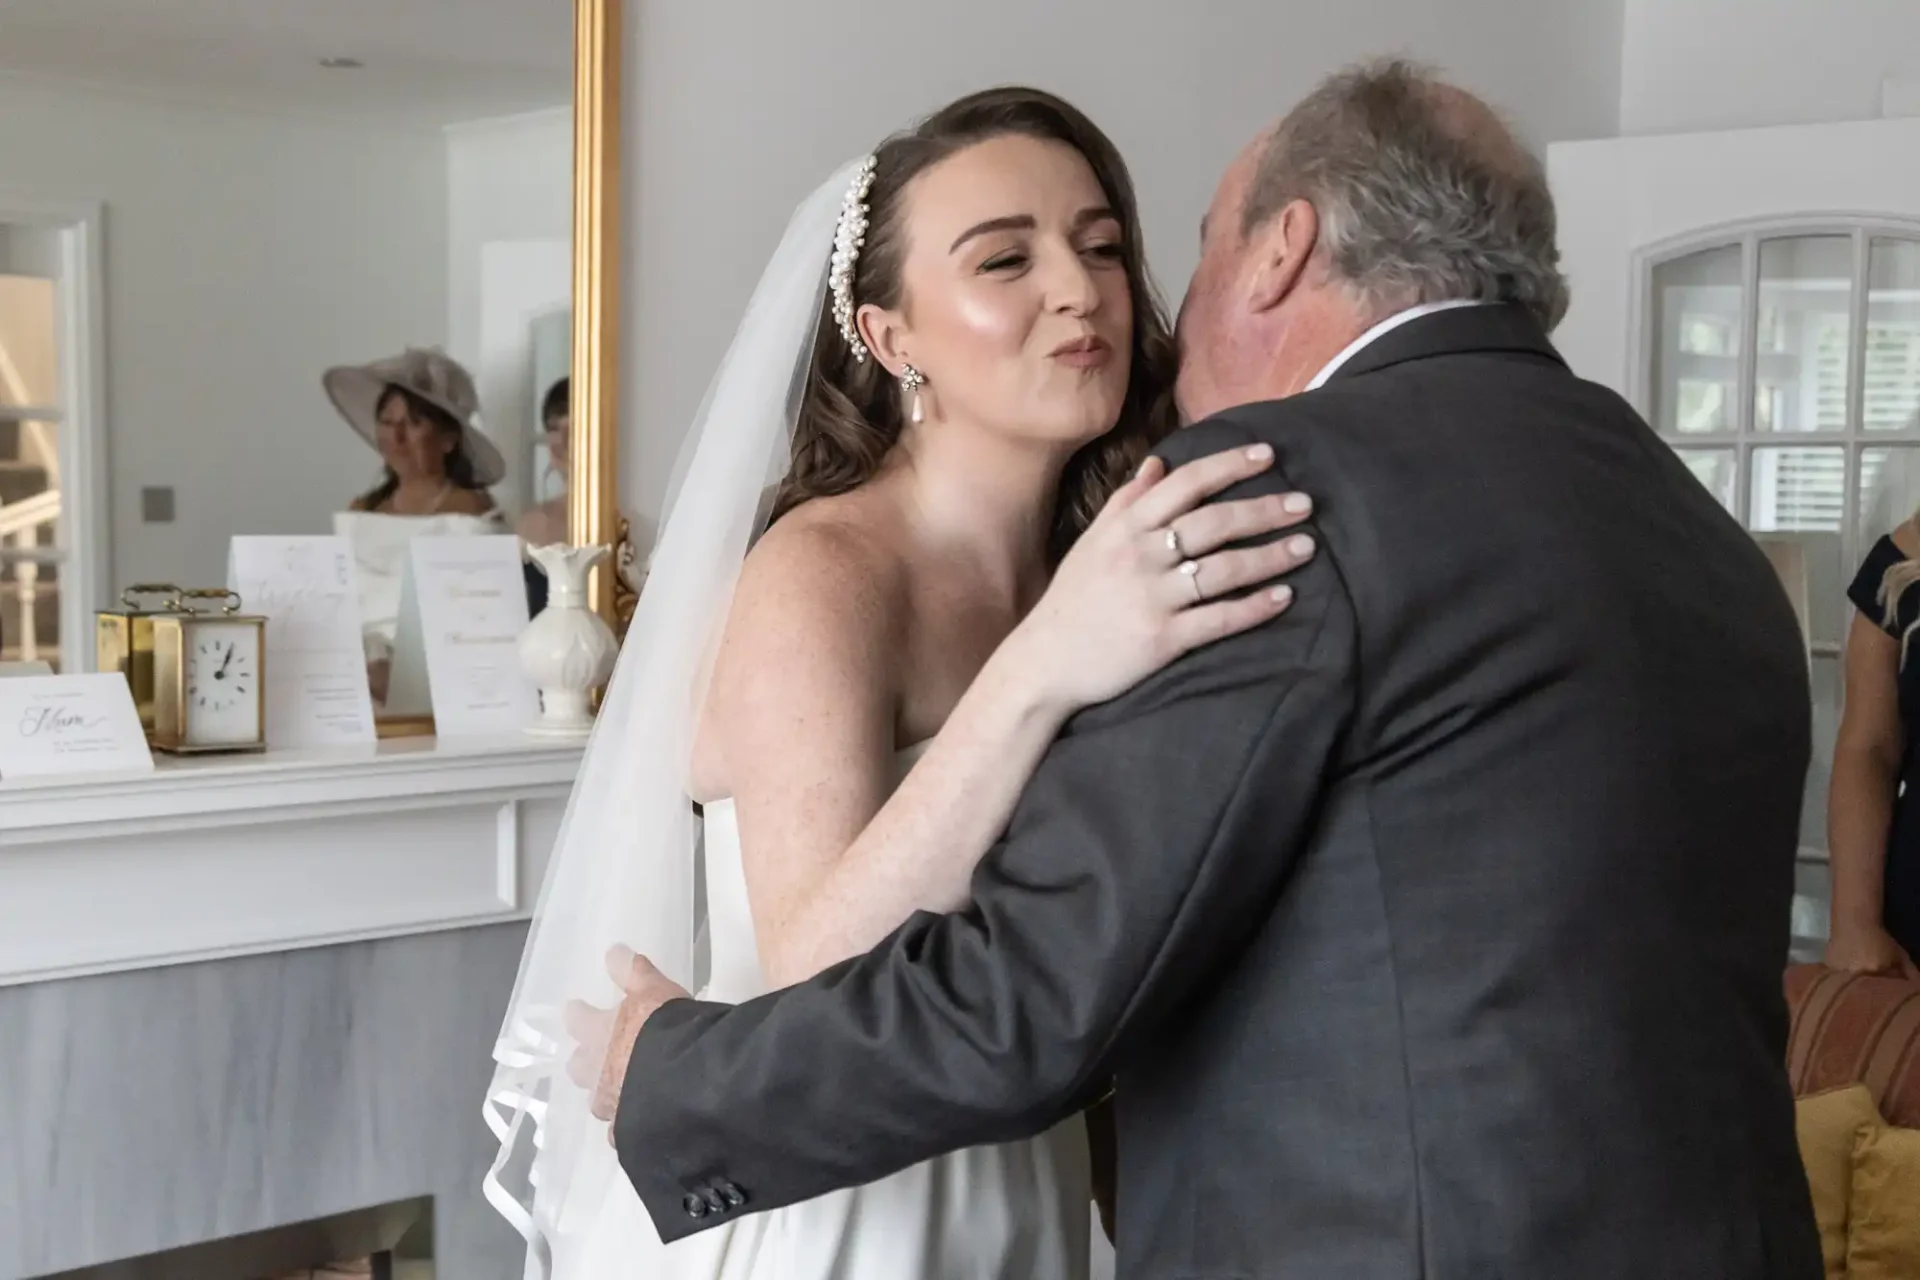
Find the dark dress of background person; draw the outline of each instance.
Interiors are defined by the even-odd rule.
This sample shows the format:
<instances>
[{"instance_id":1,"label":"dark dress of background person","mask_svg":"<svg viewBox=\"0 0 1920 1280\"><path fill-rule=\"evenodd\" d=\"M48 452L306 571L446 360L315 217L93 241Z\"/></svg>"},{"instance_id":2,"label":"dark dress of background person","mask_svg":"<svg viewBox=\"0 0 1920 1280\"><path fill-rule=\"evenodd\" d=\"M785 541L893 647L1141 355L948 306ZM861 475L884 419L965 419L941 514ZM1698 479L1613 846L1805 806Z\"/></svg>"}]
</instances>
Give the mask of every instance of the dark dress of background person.
<instances>
[{"instance_id":1,"label":"dark dress of background person","mask_svg":"<svg viewBox=\"0 0 1920 1280\"><path fill-rule=\"evenodd\" d=\"M549 591L549 583L546 575L539 565L530 560L523 560L523 572L526 588L530 618L538 615L547 607Z\"/></svg>"},{"instance_id":2,"label":"dark dress of background person","mask_svg":"<svg viewBox=\"0 0 1920 1280\"><path fill-rule=\"evenodd\" d=\"M1222 1280L1620 1280L1624 1277L1816 1280L1822 1269L1787 1070L1784 982L1811 714L1800 625L1764 552L1617 394L1574 376L1524 309L1484 305L1416 317L1360 348L1319 390L1216 414L1161 446L1170 464L1261 441L1276 449L1273 469L1229 494L1308 492L1320 553L1293 576L1294 605L1272 623L1191 652L1116 700L1081 712L1049 748L959 913L916 915L871 953L737 1007L674 999L652 1014L634 1045L614 1128L621 1161L664 1240L881 1177L942 1152L1036 1134L1116 1084L1120 1276Z\"/></svg>"},{"instance_id":3,"label":"dark dress of background person","mask_svg":"<svg viewBox=\"0 0 1920 1280\"><path fill-rule=\"evenodd\" d=\"M549 387L542 400L541 411L541 424L543 431L550 432L556 429L555 424L558 420L570 417L570 376L560 378ZM536 616L546 608L549 598L550 584L544 571L532 560L523 560L523 569L529 606L529 617Z\"/></svg>"},{"instance_id":4,"label":"dark dress of background person","mask_svg":"<svg viewBox=\"0 0 1920 1280\"><path fill-rule=\"evenodd\" d=\"M1920 727L1920 661L1907 661L1903 656L1898 673L1898 704L1904 739L1885 854L1883 926L1908 955L1920 957L1920 810L1915 799L1916 784L1920 784L1920 753L1916 753L1916 727ZM1886 571L1907 559L1891 537L1882 537L1870 550L1848 592L1849 599L1867 619L1898 641L1920 620L1920 582L1900 595L1893 622L1885 622L1885 607L1878 597Z\"/></svg>"}]
</instances>

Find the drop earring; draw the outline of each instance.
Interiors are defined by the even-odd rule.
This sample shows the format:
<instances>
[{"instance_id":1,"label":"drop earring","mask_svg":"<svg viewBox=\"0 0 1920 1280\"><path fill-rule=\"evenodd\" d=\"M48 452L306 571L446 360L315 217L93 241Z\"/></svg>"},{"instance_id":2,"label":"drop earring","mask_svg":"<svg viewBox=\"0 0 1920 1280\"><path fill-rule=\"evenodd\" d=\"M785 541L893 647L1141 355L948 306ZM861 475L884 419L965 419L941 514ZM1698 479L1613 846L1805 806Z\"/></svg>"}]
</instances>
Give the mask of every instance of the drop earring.
<instances>
[{"instance_id":1,"label":"drop earring","mask_svg":"<svg viewBox=\"0 0 1920 1280\"><path fill-rule=\"evenodd\" d=\"M900 383L911 399L908 416L911 423L920 425L924 420L924 409L920 389L927 383L924 375L910 364L906 364L900 377Z\"/></svg>"}]
</instances>

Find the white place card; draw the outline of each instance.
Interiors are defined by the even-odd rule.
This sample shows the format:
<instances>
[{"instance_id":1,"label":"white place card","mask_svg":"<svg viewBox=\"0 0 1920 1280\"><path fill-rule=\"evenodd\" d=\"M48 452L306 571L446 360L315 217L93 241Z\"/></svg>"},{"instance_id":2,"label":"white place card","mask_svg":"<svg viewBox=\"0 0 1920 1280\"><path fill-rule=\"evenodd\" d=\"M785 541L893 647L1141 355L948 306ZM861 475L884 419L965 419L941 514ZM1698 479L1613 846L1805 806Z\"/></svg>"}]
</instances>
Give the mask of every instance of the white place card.
<instances>
[{"instance_id":1,"label":"white place card","mask_svg":"<svg viewBox=\"0 0 1920 1280\"><path fill-rule=\"evenodd\" d=\"M105 773L130 774L152 772L153 763L126 678L116 673L53 676L23 676L0 681L0 782L23 778Z\"/></svg>"},{"instance_id":2,"label":"white place card","mask_svg":"<svg viewBox=\"0 0 1920 1280\"><path fill-rule=\"evenodd\" d=\"M401 693L414 682L409 659L417 652L423 659L437 737L516 735L538 716L538 693L521 669L517 642L530 621L519 540L513 535L468 536L425 536L412 539L396 640L393 678Z\"/></svg>"},{"instance_id":3,"label":"white place card","mask_svg":"<svg viewBox=\"0 0 1920 1280\"><path fill-rule=\"evenodd\" d=\"M345 539L332 536L288 537L246 536L231 539L229 586L240 595L244 612L266 616L265 713L267 741L274 748L372 744L376 737L362 638L352 550Z\"/></svg>"}]
</instances>

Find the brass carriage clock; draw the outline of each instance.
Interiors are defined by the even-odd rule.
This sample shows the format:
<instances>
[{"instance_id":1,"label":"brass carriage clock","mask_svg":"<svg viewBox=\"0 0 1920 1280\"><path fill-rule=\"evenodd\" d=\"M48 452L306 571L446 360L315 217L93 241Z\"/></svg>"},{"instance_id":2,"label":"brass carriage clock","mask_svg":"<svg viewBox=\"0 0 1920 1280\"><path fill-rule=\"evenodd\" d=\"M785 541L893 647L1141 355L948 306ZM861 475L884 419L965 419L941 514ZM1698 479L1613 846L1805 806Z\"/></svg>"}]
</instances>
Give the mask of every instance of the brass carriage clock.
<instances>
[{"instance_id":1,"label":"brass carriage clock","mask_svg":"<svg viewBox=\"0 0 1920 1280\"><path fill-rule=\"evenodd\" d=\"M179 611L153 619L155 699L153 747L176 754L260 750L265 748L263 689L266 617L241 614L239 594L224 590L188 590L178 594Z\"/></svg>"},{"instance_id":2,"label":"brass carriage clock","mask_svg":"<svg viewBox=\"0 0 1920 1280\"><path fill-rule=\"evenodd\" d=\"M171 584L138 584L128 587L120 597L120 608L96 612L95 670L120 674L128 681L143 730L151 743L154 719L153 619L175 611L181 588Z\"/></svg>"}]
</instances>

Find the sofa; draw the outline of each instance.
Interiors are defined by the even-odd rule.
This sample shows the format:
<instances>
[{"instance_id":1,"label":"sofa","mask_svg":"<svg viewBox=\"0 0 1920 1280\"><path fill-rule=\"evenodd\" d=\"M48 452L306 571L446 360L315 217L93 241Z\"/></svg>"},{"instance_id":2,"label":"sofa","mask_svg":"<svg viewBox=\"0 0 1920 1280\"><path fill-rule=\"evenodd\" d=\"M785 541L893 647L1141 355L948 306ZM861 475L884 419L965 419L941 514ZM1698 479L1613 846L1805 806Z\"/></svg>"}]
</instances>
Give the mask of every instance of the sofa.
<instances>
[{"instance_id":1,"label":"sofa","mask_svg":"<svg viewBox=\"0 0 1920 1280\"><path fill-rule=\"evenodd\" d=\"M1920 1280L1920 983L1892 977L1837 973L1812 964L1788 969L1784 987L1792 1018L1787 1062L1795 1095L1799 1141L1821 1234L1827 1280Z\"/></svg>"}]
</instances>

